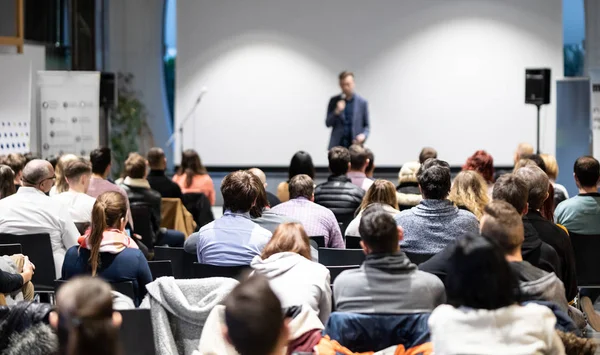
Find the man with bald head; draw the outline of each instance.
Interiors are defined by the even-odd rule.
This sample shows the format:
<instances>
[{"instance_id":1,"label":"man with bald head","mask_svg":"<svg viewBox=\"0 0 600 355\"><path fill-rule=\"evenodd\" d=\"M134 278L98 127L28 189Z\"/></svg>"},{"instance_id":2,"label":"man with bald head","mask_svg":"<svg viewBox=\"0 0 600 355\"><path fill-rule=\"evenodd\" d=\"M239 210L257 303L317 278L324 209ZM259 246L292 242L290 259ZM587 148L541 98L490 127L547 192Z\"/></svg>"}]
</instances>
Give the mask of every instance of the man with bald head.
<instances>
[{"instance_id":1,"label":"man with bald head","mask_svg":"<svg viewBox=\"0 0 600 355\"><path fill-rule=\"evenodd\" d=\"M0 201L0 233L6 233L19 235L43 233L49 233L52 247L55 266L56 277L60 279L63 261L67 249L78 244L79 233L66 207L58 204L46 195L54 185L55 177L54 169L50 163L44 160L32 160L24 167L22 179L22 187L14 194Z\"/></svg>"},{"instance_id":2,"label":"man with bald head","mask_svg":"<svg viewBox=\"0 0 600 355\"><path fill-rule=\"evenodd\" d=\"M266 177L265 173L260 169L258 168L252 168L248 171L259 178L263 184L267 197L267 199L271 208L281 203L281 202L277 196L270 192L266 190L267 186Z\"/></svg>"}]
</instances>

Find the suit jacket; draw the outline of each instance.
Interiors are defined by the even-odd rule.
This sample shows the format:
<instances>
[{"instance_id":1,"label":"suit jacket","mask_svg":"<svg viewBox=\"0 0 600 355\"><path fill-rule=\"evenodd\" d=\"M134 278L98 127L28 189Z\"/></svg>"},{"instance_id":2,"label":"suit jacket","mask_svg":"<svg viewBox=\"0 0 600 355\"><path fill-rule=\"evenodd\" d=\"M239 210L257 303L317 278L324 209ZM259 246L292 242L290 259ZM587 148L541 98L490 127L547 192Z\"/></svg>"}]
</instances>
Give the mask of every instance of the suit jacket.
<instances>
[{"instance_id":1,"label":"suit jacket","mask_svg":"<svg viewBox=\"0 0 600 355\"><path fill-rule=\"evenodd\" d=\"M151 170L148 175L147 179L152 189L160 193L163 198L181 198L182 194L181 190L178 184L174 182L166 176L164 170Z\"/></svg>"},{"instance_id":2,"label":"suit jacket","mask_svg":"<svg viewBox=\"0 0 600 355\"><path fill-rule=\"evenodd\" d=\"M341 145L343 139L344 127L344 111L339 115L335 115L335 109L338 101L342 99L340 94L331 98L328 105L326 121L326 126L332 128L331 136L328 150L335 146ZM353 104L354 104L352 128L352 138L354 138L361 133L368 137L369 133L369 117L368 104L366 100L355 93Z\"/></svg>"}]
</instances>

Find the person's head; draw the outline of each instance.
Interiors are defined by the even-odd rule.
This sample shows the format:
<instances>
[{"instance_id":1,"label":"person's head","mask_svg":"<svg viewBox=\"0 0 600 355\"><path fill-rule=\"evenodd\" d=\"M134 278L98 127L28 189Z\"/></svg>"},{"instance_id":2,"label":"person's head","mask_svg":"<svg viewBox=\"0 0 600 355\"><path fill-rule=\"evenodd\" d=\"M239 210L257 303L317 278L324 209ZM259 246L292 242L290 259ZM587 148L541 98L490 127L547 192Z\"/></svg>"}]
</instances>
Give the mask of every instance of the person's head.
<instances>
[{"instance_id":1,"label":"person's head","mask_svg":"<svg viewBox=\"0 0 600 355\"><path fill-rule=\"evenodd\" d=\"M417 173L417 180L424 199L436 199L441 200L446 198L450 192L451 184L451 176L449 164L444 161L432 158L422 163Z\"/></svg>"},{"instance_id":2,"label":"person's head","mask_svg":"<svg viewBox=\"0 0 600 355\"><path fill-rule=\"evenodd\" d=\"M374 203L380 203L398 209L398 205L396 191L394 184L387 180L383 180L377 179L373 183L367 191L359 208L358 211L361 211L365 209L370 205Z\"/></svg>"},{"instance_id":3,"label":"person's head","mask_svg":"<svg viewBox=\"0 0 600 355\"><path fill-rule=\"evenodd\" d=\"M191 149L183 151L182 155L180 171L186 175L185 186L189 188L192 184L194 176L207 174L207 170L203 165L201 161L200 157L196 151Z\"/></svg>"},{"instance_id":4,"label":"person's head","mask_svg":"<svg viewBox=\"0 0 600 355\"><path fill-rule=\"evenodd\" d=\"M528 143L520 143L517 148L514 154L514 160L515 164L525 156L532 155L534 154L534 149L532 145Z\"/></svg>"},{"instance_id":5,"label":"person's head","mask_svg":"<svg viewBox=\"0 0 600 355\"><path fill-rule=\"evenodd\" d=\"M255 203L259 195L259 191L254 175L247 171L238 170L229 174L223 179L221 186L221 192L224 200L223 209L236 213L244 213L249 212L252 207Z\"/></svg>"},{"instance_id":6,"label":"person's head","mask_svg":"<svg viewBox=\"0 0 600 355\"><path fill-rule=\"evenodd\" d=\"M82 158L78 158L77 160L71 161L67 163L63 170L63 173L69 187L69 189L77 192L86 193L88 189L92 173L90 164L86 160Z\"/></svg>"},{"instance_id":7,"label":"person's head","mask_svg":"<svg viewBox=\"0 0 600 355\"><path fill-rule=\"evenodd\" d=\"M13 171L9 166L5 165L0 165L0 199L5 198L15 193L16 191L14 180L15 175Z\"/></svg>"},{"instance_id":8,"label":"person's head","mask_svg":"<svg viewBox=\"0 0 600 355\"><path fill-rule=\"evenodd\" d=\"M147 168L147 162L144 157L137 153L130 153L128 157L125 162L125 169L124 171L126 176L133 179L146 179L148 171Z\"/></svg>"},{"instance_id":9,"label":"person's head","mask_svg":"<svg viewBox=\"0 0 600 355\"><path fill-rule=\"evenodd\" d=\"M456 307L493 310L509 306L516 303L518 299L518 283L500 247L488 239L478 235L466 235L456 240L456 248L450 257L448 275L446 279L446 290L449 303Z\"/></svg>"},{"instance_id":10,"label":"person's head","mask_svg":"<svg viewBox=\"0 0 600 355\"><path fill-rule=\"evenodd\" d=\"M93 150L90 154L90 160L92 167L92 173L106 178L109 175L111 167L112 156L111 155L111 149L107 147L102 147Z\"/></svg>"},{"instance_id":11,"label":"person's head","mask_svg":"<svg viewBox=\"0 0 600 355\"><path fill-rule=\"evenodd\" d=\"M248 170L248 171L260 179L261 183L262 183L264 188L266 189L267 185L267 181L265 173L260 169L258 168L252 168Z\"/></svg>"},{"instance_id":12,"label":"person's head","mask_svg":"<svg viewBox=\"0 0 600 355\"><path fill-rule=\"evenodd\" d=\"M25 187L33 187L47 194L51 189L56 179L52 165L47 161L39 159L35 159L28 163L23 170L22 182Z\"/></svg>"},{"instance_id":13,"label":"person's head","mask_svg":"<svg viewBox=\"0 0 600 355\"><path fill-rule=\"evenodd\" d=\"M354 73L353 73L349 71L344 71L339 74L338 79L339 77L339 84L342 91L346 96L346 97L350 97L353 95L355 87L354 77Z\"/></svg>"},{"instance_id":14,"label":"person's head","mask_svg":"<svg viewBox=\"0 0 600 355\"><path fill-rule=\"evenodd\" d=\"M299 254L309 260L312 260L309 239L301 223L282 223L277 227L268 243L263 250L261 257L264 260L277 253L286 252L291 252Z\"/></svg>"},{"instance_id":15,"label":"person's head","mask_svg":"<svg viewBox=\"0 0 600 355\"><path fill-rule=\"evenodd\" d=\"M369 163L368 155L365 148L362 145L354 144L349 147L351 166L351 170L366 173L366 170Z\"/></svg>"},{"instance_id":16,"label":"person's head","mask_svg":"<svg viewBox=\"0 0 600 355\"><path fill-rule=\"evenodd\" d=\"M461 206L466 208L470 211L479 219L480 219L483 213L483 207L489 202L489 198L487 194L487 184L483 177L478 172L471 170L466 170L459 173L454 180L449 196L449 199L454 202L457 206Z\"/></svg>"},{"instance_id":17,"label":"person's head","mask_svg":"<svg viewBox=\"0 0 600 355\"><path fill-rule=\"evenodd\" d=\"M477 150L472 156L468 158L464 166L463 165L463 170L472 170L477 172L482 175L486 182L493 182L494 178L494 168L493 157L484 150Z\"/></svg>"},{"instance_id":18,"label":"person's head","mask_svg":"<svg viewBox=\"0 0 600 355\"><path fill-rule=\"evenodd\" d=\"M349 150L346 147L337 146L330 149L328 153L329 169L333 176L345 175L349 171L351 159Z\"/></svg>"},{"instance_id":19,"label":"person's head","mask_svg":"<svg viewBox=\"0 0 600 355\"><path fill-rule=\"evenodd\" d=\"M481 235L493 240L500 246L505 254L509 256L521 256L521 247L524 241L524 228L521 215L512 205L505 201L499 200L494 200L484 207L484 213L480 225L480 229Z\"/></svg>"},{"instance_id":20,"label":"person's head","mask_svg":"<svg viewBox=\"0 0 600 355\"><path fill-rule=\"evenodd\" d=\"M121 354L119 338L119 328L122 322L122 315L113 309L113 299L110 285L98 277L75 277L60 288L57 293L56 300L56 311L49 314L50 325L57 329L59 341L60 354L71 355L82 355Z\"/></svg>"},{"instance_id":21,"label":"person's head","mask_svg":"<svg viewBox=\"0 0 600 355\"><path fill-rule=\"evenodd\" d=\"M437 159L438 152L433 148L431 147L423 147L419 155L419 163L422 164L427 160L430 159Z\"/></svg>"},{"instance_id":22,"label":"person's head","mask_svg":"<svg viewBox=\"0 0 600 355\"><path fill-rule=\"evenodd\" d=\"M527 183L529 194L528 201L529 209L537 210L541 209L545 201L549 196L549 181L548 177L544 171L538 167L534 166L527 166L519 169L515 174L523 179Z\"/></svg>"},{"instance_id":23,"label":"person's head","mask_svg":"<svg viewBox=\"0 0 600 355\"><path fill-rule=\"evenodd\" d=\"M256 273L235 287L227 297L224 302L225 309L224 313L225 325L223 330L224 336L240 355L267 355L280 354L287 344L289 336L288 323L285 319L281 303L270 287L268 280L263 276Z\"/></svg>"},{"instance_id":24,"label":"person's head","mask_svg":"<svg viewBox=\"0 0 600 355\"><path fill-rule=\"evenodd\" d=\"M21 185L21 179L23 174L23 170L27 162L25 157L21 154L16 153L12 153L5 156L0 163L1 164L6 165L11 168L14 173L14 184Z\"/></svg>"},{"instance_id":25,"label":"person's head","mask_svg":"<svg viewBox=\"0 0 600 355\"><path fill-rule=\"evenodd\" d=\"M521 168L528 166L538 166L535 161L528 159L520 159L520 160L516 162L513 169L513 173L514 173Z\"/></svg>"},{"instance_id":26,"label":"person's head","mask_svg":"<svg viewBox=\"0 0 600 355\"><path fill-rule=\"evenodd\" d=\"M417 183L417 173L421 165L420 163L416 162L408 162L403 164L399 172L398 177L398 184L401 185L407 183Z\"/></svg>"},{"instance_id":27,"label":"person's head","mask_svg":"<svg viewBox=\"0 0 600 355\"><path fill-rule=\"evenodd\" d=\"M252 177L252 183L254 187L258 193L256 200L254 204L251 208L249 212L252 218L257 218L261 217L264 209L270 207L266 192L265 187L263 183L257 175L251 173ZM248 172L252 171L250 169Z\"/></svg>"},{"instance_id":28,"label":"person's head","mask_svg":"<svg viewBox=\"0 0 600 355\"><path fill-rule=\"evenodd\" d=\"M526 214L528 210L529 189L525 180L521 177L514 174L504 174L496 180L493 188L492 197L494 201L499 200L507 202L511 205L521 214Z\"/></svg>"},{"instance_id":29,"label":"person's head","mask_svg":"<svg viewBox=\"0 0 600 355\"><path fill-rule=\"evenodd\" d=\"M305 174L314 179L315 175L315 168L311 157L308 152L303 151L299 151L295 153L291 160L288 172L288 182L295 176L301 174Z\"/></svg>"},{"instance_id":30,"label":"person's head","mask_svg":"<svg viewBox=\"0 0 600 355\"><path fill-rule=\"evenodd\" d=\"M119 192L106 192L98 196L92 208L92 216L90 234L87 242L90 247L90 255L89 262L92 272L92 276L96 275L99 259L100 245L102 241L102 237L105 230L112 229L123 231L127 222L127 201Z\"/></svg>"},{"instance_id":31,"label":"person's head","mask_svg":"<svg viewBox=\"0 0 600 355\"><path fill-rule=\"evenodd\" d=\"M314 200L314 193L315 185L313 180L309 176L304 174L294 176L290 181L288 187L290 199L303 198L310 200Z\"/></svg>"},{"instance_id":32,"label":"person's head","mask_svg":"<svg viewBox=\"0 0 600 355\"><path fill-rule=\"evenodd\" d=\"M533 154L529 155L525 155L521 158L527 160L532 161L541 169L542 169L545 173L547 168L544 161L540 155L536 154ZM529 163L526 164L529 165Z\"/></svg>"},{"instance_id":33,"label":"person's head","mask_svg":"<svg viewBox=\"0 0 600 355\"><path fill-rule=\"evenodd\" d=\"M77 156L73 154L66 154L61 156L58 160L55 171L56 179L55 184L57 193L61 193L69 190L69 186L64 175L64 170L67 164L74 161L78 160Z\"/></svg>"},{"instance_id":34,"label":"person's head","mask_svg":"<svg viewBox=\"0 0 600 355\"><path fill-rule=\"evenodd\" d=\"M369 162L366 169L366 176L372 178L374 174L375 166L374 160L375 160L374 154L371 149L367 148L365 148L365 149Z\"/></svg>"},{"instance_id":35,"label":"person's head","mask_svg":"<svg viewBox=\"0 0 600 355\"><path fill-rule=\"evenodd\" d=\"M401 227L397 225L394 219L389 213L385 211L382 205L378 203L374 203L367 207L363 212L360 220L359 231L361 238L361 246L366 254L387 254L396 253L399 249L399 244L403 237L403 231Z\"/></svg>"},{"instance_id":36,"label":"person's head","mask_svg":"<svg viewBox=\"0 0 600 355\"><path fill-rule=\"evenodd\" d=\"M594 355L596 352L597 345L595 340L592 338L585 338L579 337L572 333L567 333L557 330L556 331L564 346L566 355Z\"/></svg>"},{"instance_id":37,"label":"person's head","mask_svg":"<svg viewBox=\"0 0 600 355\"><path fill-rule=\"evenodd\" d=\"M590 156L583 156L578 158L575 162L574 167L574 175L577 186L581 188L589 188L596 189L600 179L600 165L598 161L594 157Z\"/></svg>"},{"instance_id":38,"label":"person's head","mask_svg":"<svg viewBox=\"0 0 600 355\"><path fill-rule=\"evenodd\" d=\"M163 149L156 147L154 147L149 150L147 154L147 158L148 164L151 170L158 170L165 171L167 164L167 160Z\"/></svg>"},{"instance_id":39,"label":"person's head","mask_svg":"<svg viewBox=\"0 0 600 355\"><path fill-rule=\"evenodd\" d=\"M547 154L540 154L539 156L541 157L543 161L546 168L545 171L551 181L556 181L557 178L559 173L559 170L556 158L554 156Z\"/></svg>"}]
</instances>

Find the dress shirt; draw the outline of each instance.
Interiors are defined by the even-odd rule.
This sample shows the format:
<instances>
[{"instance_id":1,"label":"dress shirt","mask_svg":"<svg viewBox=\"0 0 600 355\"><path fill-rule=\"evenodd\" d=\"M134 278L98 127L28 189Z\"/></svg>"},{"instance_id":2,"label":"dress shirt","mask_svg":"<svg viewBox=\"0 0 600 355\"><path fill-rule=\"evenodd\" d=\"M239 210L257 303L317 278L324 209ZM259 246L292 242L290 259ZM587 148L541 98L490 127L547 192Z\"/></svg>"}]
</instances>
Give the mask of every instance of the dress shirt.
<instances>
[{"instance_id":1,"label":"dress shirt","mask_svg":"<svg viewBox=\"0 0 600 355\"><path fill-rule=\"evenodd\" d=\"M325 236L325 246L332 248L345 248L345 244L343 240L340 228L336 218L332 211L325 207L319 205L303 197L299 197L278 205L270 210L277 214L291 217L301 222L306 232L310 236Z\"/></svg>"},{"instance_id":2,"label":"dress shirt","mask_svg":"<svg viewBox=\"0 0 600 355\"><path fill-rule=\"evenodd\" d=\"M347 148L351 145L353 140L352 133L352 129L354 114L354 94L351 98L346 100L346 105L344 111L344 125L342 146Z\"/></svg>"},{"instance_id":3,"label":"dress shirt","mask_svg":"<svg viewBox=\"0 0 600 355\"><path fill-rule=\"evenodd\" d=\"M112 192L117 192L121 194L125 198L127 206L127 215L128 221L132 228L134 228L134 222L130 210L128 197L126 193L122 188L107 180L99 178L92 177L88 188L87 195L96 198L103 193L111 191Z\"/></svg>"},{"instance_id":4,"label":"dress shirt","mask_svg":"<svg viewBox=\"0 0 600 355\"><path fill-rule=\"evenodd\" d=\"M0 233L18 234L31 234L46 233L50 235L57 278L60 278L64 257L67 249L78 244L79 233L67 209L60 205L40 191L32 187L21 187L17 193L6 198L0 200Z\"/></svg>"},{"instance_id":5,"label":"dress shirt","mask_svg":"<svg viewBox=\"0 0 600 355\"><path fill-rule=\"evenodd\" d=\"M348 178L350 178L353 184L361 188L366 191L370 188L374 181L368 178L365 173L353 171L350 171L346 174Z\"/></svg>"},{"instance_id":6,"label":"dress shirt","mask_svg":"<svg viewBox=\"0 0 600 355\"><path fill-rule=\"evenodd\" d=\"M95 203L96 199L84 193L69 190L51 197L54 200L59 202L67 208L71 216L72 220L76 223L91 223L92 210Z\"/></svg>"}]
</instances>

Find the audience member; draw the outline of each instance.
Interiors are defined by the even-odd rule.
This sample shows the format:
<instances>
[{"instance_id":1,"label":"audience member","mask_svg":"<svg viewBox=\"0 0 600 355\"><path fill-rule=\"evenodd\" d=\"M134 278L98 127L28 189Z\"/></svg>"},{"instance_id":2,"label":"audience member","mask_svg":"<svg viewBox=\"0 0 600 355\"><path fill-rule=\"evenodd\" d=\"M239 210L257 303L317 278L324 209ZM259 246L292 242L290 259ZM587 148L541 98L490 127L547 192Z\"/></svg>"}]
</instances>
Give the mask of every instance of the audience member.
<instances>
[{"instance_id":1,"label":"audience member","mask_svg":"<svg viewBox=\"0 0 600 355\"><path fill-rule=\"evenodd\" d=\"M392 216L379 204L373 204L364 211L360 224L361 245L366 255L366 259L359 269L348 270L343 272L335 279L333 288L336 311L343 312L368 313L408 313L429 312L439 305L445 302L444 286L440 280L434 276L418 270L417 268L399 248L399 242L402 238L402 228L397 226Z\"/></svg>"},{"instance_id":2,"label":"audience member","mask_svg":"<svg viewBox=\"0 0 600 355\"><path fill-rule=\"evenodd\" d=\"M421 165L417 175L418 181L423 198L419 205L412 209L403 211L395 217L396 222L404 229L404 238L401 245L405 252L420 254L436 254L445 248L447 244L459 236L470 232L474 233L478 231L479 225L477 218L471 212L460 210L447 198L451 187L451 178L449 166L447 162L435 159L430 159Z\"/></svg>"},{"instance_id":3,"label":"audience member","mask_svg":"<svg viewBox=\"0 0 600 355\"><path fill-rule=\"evenodd\" d=\"M183 152L181 163L181 174L176 174L172 180L180 186L182 193L202 193L207 196L212 205L215 205L216 197L213 182L202 163L200 157L196 151L190 149Z\"/></svg>"},{"instance_id":4,"label":"audience member","mask_svg":"<svg viewBox=\"0 0 600 355\"><path fill-rule=\"evenodd\" d=\"M182 198L182 191L178 184L174 182L165 175L165 171L167 167L167 160L163 150L160 148L154 147L149 150L147 154L147 159L150 170L147 177L148 182L153 190L158 191L163 198Z\"/></svg>"},{"instance_id":5,"label":"audience member","mask_svg":"<svg viewBox=\"0 0 600 355\"><path fill-rule=\"evenodd\" d=\"M58 338L55 332L49 324L49 317L53 309L52 305L46 303L28 302L23 301L9 307L0 307L0 316L2 324L0 328L0 347L2 355L53 355L58 354Z\"/></svg>"},{"instance_id":6,"label":"audience member","mask_svg":"<svg viewBox=\"0 0 600 355\"><path fill-rule=\"evenodd\" d=\"M45 233L49 234L54 258L56 276L60 278L64 257L67 249L76 245L79 234L71 218L67 209L56 205L53 200L46 195L53 186L55 176L51 164L44 160L33 160L25 166L23 173L23 187L18 190L16 194L0 200L0 233L7 233L21 235L26 234Z\"/></svg>"},{"instance_id":7,"label":"audience member","mask_svg":"<svg viewBox=\"0 0 600 355\"><path fill-rule=\"evenodd\" d=\"M486 188L490 197L492 191L494 180L494 165L493 157L484 150L477 150L472 156L468 158L465 164L462 169L464 171L468 171L470 170L478 172L484 179L487 185Z\"/></svg>"},{"instance_id":8,"label":"audience member","mask_svg":"<svg viewBox=\"0 0 600 355\"><path fill-rule=\"evenodd\" d=\"M554 188L554 196L553 194L554 201L554 205L556 206L563 201L569 198L568 192L564 186L560 184L556 183L558 177L559 171L558 164L555 157L551 155L547 154L540 154L540 156L543 160L546 167L545 171L549 178L551 183Z\"/></svg>"},{"instance_id":9,"label":"audience member","mask_svg":"<svg viewBox=\"0 0 600 355\"><path fill-rule=\"evenodd\" d=\"M7 155L2 159L0 159L0 164L6 165L10 167L14 173L14 183L17 191L21 186L21 182L23 174L23 170L27 162L26 158L21 154L16 153L12 153Z\"/></svg>"},{"instance_id":10,"label":"audience member","mask_svg":"<svg viewBox=\"0 0 600 355\"><path fill-rule=\"evenodd\" d=\"M365 149L369 163L367 166L366 171L366 176L370 179L374 179L375 162L374 164L375 159L374 154L371 149L367 148L365 148Z\"/></svg>"},{"instance_id":11,"label":"audience member","mask_svg":"<svg viewBox=\"0 0 600 355\"><path fill-rule=\"evenodd\" d=\"M79 240L79 245L71 247L67 252L62 270L63 279L68 280L75 276L89 274L100 277L112 283L127 281L133 281L136 298L136 304L140 303L146 293L145 285L152 281L152 276L146 259L134 241L125 233L126 203L124 198L116 192L108 192L99 196L93 207L91 228Z\"/></svg>"},{"instance_id":12,"label":"audience member","mask_svg":"<svg viewBox=\"0 0 600 355\"><path fill-rule=\"evenodd\" d=\"M2 199L12 195L16 192L16 186L14 182L14 177L15 175L13 171L9 166L5 165L0 165L0 199Z\"/></svg>"},{"instance_id":13,"label":"audience member","mask_svg":"<svg viewBox=\"0 0 600 355\"><path fill-rule=\"evenodd\" d=\"M259 192L253 181L254 175L246 171L236 171L226 175L221 184L221 191L224 201L223 208L225 212L222 217L204 226L197 232L193 234L185 241L184 248L187 253L197 253L199 263L223 266L249 265L254 257L261 254L272 235L270 231L252 222L249 212L257 199Z\"/></svg>"},{"instance_id":14,"label":"audience member","mask_svg":"<svg viewBox=\"0 0 600 355\"><path fill-rule=\"evenodd\" d=\"M573 300L576 296L578 291L575 266L575 258L573 249L568 235L564 230L542 216L539 211L543 205L545 200L549 198L548 190L549 184L548 176L538 167L529 166L519 169L515 174L527 182L529 191L528 196L528 211L524 218L537 232L541 240L554 248L560 259L560 269L555 272L563 282L567 293L567 300Z\"/></svg>"},{"instance_id":15,"label":"audience member","mask_svg":"<svg viewBox=\"0 0 600 355\"><path fill-rule=\"evenodd\" d=\"M369 179L366 175L366 170L369 165L370 161L366 149L362 145L352 144L349 149L351 164L347 176L353 184L367 191L372 184L373 184L373 180Z\"/></svg>"},{"instance_id":16,"label":"audience member","mask_svg":"<svg viewBox=\"0 0 600 355\"><path fill-rule=\"evenodd\" d=\"M92 209L96 199L86 194L89 186L92 171L89 163L82 158L76 160L70 161L63 167L63 174L68 185L68 190L54 195L52 199L64 205L68 210L74 223L91 223L91 219Z\"/></svg>"},{"instance_id":17,"label":"audience member","mask_svg":"<svg viewBox=\"0 0 600 355\"><path fill-rule=\"evenodd\" d=\"M281 203L281 201L275 195L270 192L266 190L268 183L267 185L266 177L265 173L261 170L257 168L252 168L248 171L258 177L263 185L263 189L265 190L266 196L270 207L273 207Z\"/></svg>"},{"instance_id":18,"label":"audience member","mask_svg":"<svg viewBox=\"0 0 600 355\"><path fill-rule=\"evenodd\" d=\"M252 181L258 192L258 196L249 213L253 222L273 233L281 223L296 222L297 221L289 217L275 213L271 210L264 186L259 177L253 174Z\"/></svg>"},{"instance_id":19,"label":"audience member","mask_svg":"<svg viewBox=\"0 0 600 355\"><path fill-rule=\"evenodd\" d=\"M429 147L423 147L419 155L419 163L422 164L429 159L437 159L437 155L438 155L437 151L433 148Z\"/></svg>"},{"instance_id":20,"label":"audience member","mask_svg":"<svg viewBox=\"0 0 600 355\"><path fill-rule=\"evenodd\" d=\"M282 202L286 202L290 199L289 194L289 183L294 176L302 174L308 175L311 179L315 180L315 168L311 157L308 152L302 151L298 151L292 158L290 164L288 172L288 180L279 184L277 188L277 195L278 199Z\"/></svg>"},{"instance_id":21,"label":"audience member","mask_svg":"<svg viewBox=\"0 0 600 355\"><path fill-rule=\"evenodd\" d=\"M449 195L449 200L455 203L458 208L471 212L479 219L481 218L485 205L489 202L488 191L488 187L485 180L478 172L470 170L464 170L458 174L454 180Z\"/></svg>"},{"instance_id":22,"label":"audience member","mask_svg":"<svg viewBox=\"0 0 600 355\"><path fill-rule=\"evenodd\" d=\"M556 331L560 338L565 348L565 355L593 355L596 353L597 345L595 339L591 338L583 338L579 337L572 333L566 333L558 330Z\"/></svg>"},{"instance_id":23,"label":"audience member","mask_svg":"<svg viewBox=\"0 0 600 355\"><path fill-rule=\"evenodd\" d=\"M279 226L275 231L271 239L264 249L261 255L254 258L251 264L252 268L269 279L269 284L285 308L299 305L308 304L318 315L321 320L325 325L331 311L331 298L330 275L329 271L325 266L311 261L311 251L309 239L300 223L286 223Z\"/></svg>"},{"instance_id":24,"label":"audience member","mask_svg":"<svg viewBox=\"0 0 600 355\"><path fill-rule=\"evenodd\" d=\"M399 208L402 211L416 206L421 202L422 198L417 179L417 173L421 165L419 162L407 162L400 168L398 179L398 185L396 189Z\"/></svg>"},{"instance_id":25,"label":"audience member","mask_svg":"<svg viewBox=\"0 0 600 355\"><path fill-rule=\"evenodd\" d=\"M520 143L515 151L513 159L515 164L516 165L519 160L524 159L524 157L533 155L534 153L534 149L532 145L528 143Z\"/></svg>"},{"instance_id":26,"label":"audience member","mask_svg":"<svg viewBox=\"0 0 600 355\"><path fill-rule=\"evenodd\" d=\"M399 213L395 187L390 181L384 180L376 180L368 190L358 210L359 212L346 229L345 234L347 236L360 236L359 227L362 214L367 207L375 203L381 204L382 208L393 217Z\"/></svg>"},{"instance_id":27,"label":"audience member","mask_svg":"<svg viewBox=\"0 0 600 355\"><path fill-rule=\"evenodd\" d=\"M320 205L329 208L340 222L346 220L350 221L361 203L365 193L363 189L354 185L346 175L350 166L350 154L348 149L339 146L331 148L328 154L329 168L331 174L326 182L318 185L315 190L314 195L314 202Z\"/></svg>"},{"instance_id":28,"label":"audience member","mask_svg":"<svg viewBox=\"0 0 600 355\"><path fill-rule=\"evenodd\" d=\"M32 283L30 282L34 273L35 265L31 263L28 257L20 254L17 254L9 257L13 263L14 262L18 269L14 272L10 272L0 269L0 305L6 305L6 300L1 298L6 296L4 295L22 292L23 300L32 301L34 297L34 288Z\"/></svg>"},{"instance_id":29,"label":"audience member","mask_svg":"<svg viewBox=\"0 0 600 355\"><path fill-rule=\"evenodd\" d=\"M307 175L301 174L295 176L290 180L289 187L289 192L290 200L275 207L271 210L275 213L293 218L301 222L306 232L310 236L325 236L325 246L332 248L345 248L345 244L343 240L340 228L336 218L332 211L313 202L314 198L314 185L313 180Z\"/></svg>"},{"instance_id":30,"label":"audience member","mask_svg":"<svg viewBox=\"0 0 600 355\"><path fill-rule=\"evenodd\" d=\"M526 155L521 158L527 161L533 161L542 171L546 172L546 168L547 169L544 161L540 155L538 154L530 154L532 155Z\"/></svg>"},{"instance_id":31,"label":"audience member","mask_svg":"<svg viewBox=\"0 0 600 355\"><path fill-rule=\"evenodd\" d=\"M56 310L49 315L50 324L57 330L59 341L59 354L70 355L89 355L122 354L118 330L122 322L122 315L114 310L110 284L97 278L81 277L72 280L60 288L56 295L57 305Z\"/></svg>"},{"instance_id":32,"label":"audience member","mask_svg":"<svg viewBox=\"0 0 600 355\"><path fill-rule=\"evenodd\" d=\"M50 191L49 195L51 196L67 191L69 187L64 175L64 170L66 166L69 162L75 161L79 158L73 154L66 154L61 156L60 156L57 162L56 167L55 173L56 177L56 180L54 185Z\"/></svg>"}]
</instances>

